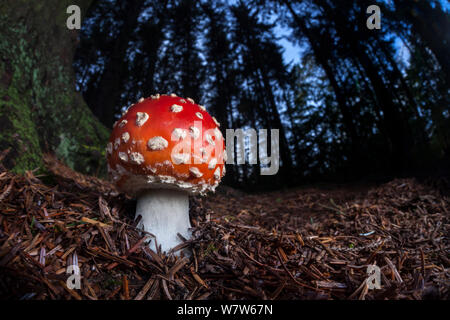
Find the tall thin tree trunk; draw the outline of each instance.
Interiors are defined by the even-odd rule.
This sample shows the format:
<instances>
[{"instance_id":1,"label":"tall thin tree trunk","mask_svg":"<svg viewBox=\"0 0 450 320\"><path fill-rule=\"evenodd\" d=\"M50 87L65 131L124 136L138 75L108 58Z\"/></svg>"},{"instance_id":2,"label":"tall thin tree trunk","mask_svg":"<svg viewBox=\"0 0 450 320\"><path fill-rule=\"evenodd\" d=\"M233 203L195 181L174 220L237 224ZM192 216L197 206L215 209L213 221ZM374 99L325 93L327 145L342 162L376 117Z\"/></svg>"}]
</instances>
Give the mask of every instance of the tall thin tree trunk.
<instances>
[{"instance_id":1,"label":"tall thin tree trunk","mask_svg":"<svg viewBox=\"0 0 450 320\"><path fill-rule=\"evenodd\" d=\"M288 0L282 0L291 14L299 30L307 37L318 63L319 63L325 72L326 75L335 94L336 99L343 117L344 126L350 140L352 154L351 158L357 162L360 157L359 151L360 150L360 139L357 133L356 127L353 120L353 116L345 98L345 94L341 88L330 65L326 56L326 46L321 45L317 38L315 38L313 34L307 26L303 19L296 14Z\"/></svg>"},{"instance_id":2,"label":"tall thin tree trunk","mask_svg":"<svg viewBox=\"0 0 450 320\"><path fill-rule=\"evenodd\" d=\"M140 14L144 0L130 0L125 2L123 12L126 14L123 25L116 41L111 55L107 61L98 86L98 91L92 103L93 112L107 127L113 127L115 113L118 111L116 108L120 97L122 81L126 70L126 55L130 37L137 25L137 20Z\"/></svg>"},{"instance_id":3,"label":"tall thin tree trunk","mask_svg":"<svg viewBox=\"0 0 450 320\"><path fill-rule=\"evenodd\" d=\"M442 68L448 86L450 86L450 18L449 14L444 11L439 7L432 7L429 1L399 0L394 0L397 10L401 10L405 15L407 19L411 22L414 29L421 37L428 47L431 49Z\"/></svg>"}]
</instances>

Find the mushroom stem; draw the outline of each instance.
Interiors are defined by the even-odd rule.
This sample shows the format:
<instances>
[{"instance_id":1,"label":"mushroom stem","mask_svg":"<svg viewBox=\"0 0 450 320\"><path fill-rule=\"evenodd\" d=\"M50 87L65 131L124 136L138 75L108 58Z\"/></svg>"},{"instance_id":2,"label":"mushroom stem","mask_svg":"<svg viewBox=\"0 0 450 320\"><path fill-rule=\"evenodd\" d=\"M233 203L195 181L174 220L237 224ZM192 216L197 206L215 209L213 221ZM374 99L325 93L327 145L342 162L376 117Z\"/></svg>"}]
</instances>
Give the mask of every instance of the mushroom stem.
<instances>
[{"instance_id":1,"label":"mushroom stem","mask_svg":"<svg viewBox=\"0 0 450 320\"><path fill-rule=\"evenodd\" d=\"M152 234L156 237L156 241L162 252L167 252L183 241L177 236L178 233L187 239L192 235L188 229L191 228L189 217L189 196L187 192L163 189L151 189L145 191L138 196L136 211L136 219L139 215L143 216L138 225L138 227ZM150 244L150 248L156 252L155 242L153 238Z\"/></svg>"}]
</instances>

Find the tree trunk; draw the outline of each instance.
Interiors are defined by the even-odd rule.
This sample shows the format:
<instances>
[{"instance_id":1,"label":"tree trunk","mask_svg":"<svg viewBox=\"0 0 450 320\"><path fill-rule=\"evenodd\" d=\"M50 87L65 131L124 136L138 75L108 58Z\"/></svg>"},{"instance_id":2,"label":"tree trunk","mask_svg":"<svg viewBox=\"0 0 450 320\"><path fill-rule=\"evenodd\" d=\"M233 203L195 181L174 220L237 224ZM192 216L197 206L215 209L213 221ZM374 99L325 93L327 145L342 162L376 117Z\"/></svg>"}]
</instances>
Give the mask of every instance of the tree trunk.
<instances>
[{"instance_id":1,"label":"tree trunk","mask_svg":"<svg viewBox=\"0 0 450 320\"><path fill-rule=\"evenodd\" d=\"M449 57L450 49L450 35L449 31L450 25L450 17L440 6L432 7L429 1L395 0L394 2L398 10L404 13L405 17L411 22L414 29L434 54L441 67L447 83L447 85L450 85L450 61Z\"/></svg>"},{"instance_id":2,"label":"tree trunk","mask_svg":"<svg viewBox=\"0 0 450 320\"><path fill-rule=\"evenodd\" d=\"M346 100L345 95L335 76L335 74L327 58L327 45L322 43L321 42L321 37L315 37L313 30L311 30L307 27L305 22L296 14L288 0L283 0L283 2L286 6L291 14L297 26L306 37L308 40L319 65L323 68L333 90L341 113L343 117L344 127L347 134L350 139L352 153L351 158L355 163L359 163L360 156L360 138L358 135L351 110Z\"/></svg>"},{"instance_id":3,"label":"tree trunk","mask_svg":"<svg viewBox=\"0 0 450 320\"><path fill-rule=\"evenodd\" d=\"M48 0L45 5L38 1L3 0L0 6L0 77L0 150L11 148L3 163L9 169L19 173L42 166L42 152L55 152L57 156L73 168L88 173L97 173L104 168L104 149L109 133L92 114L79 93L75 91L72 61L77 42L77 31L66 28L66 21L69 16L66 12L68 6L74 4L80 6L83 18L91 1Z\"/></svg>"},{"instance_id":4,"label":"tree trunk","mask_svg":"<svg viewBox=\"0 0 450 320\"><path fill-rule=\"evenodd\" d=\"M123 14L125 15L123 25L118 36L118 40L114 43L114 47L103 72L98 87L98 92L94 99L92 106L94 114L98 117L101 122L108 127L112 128L115 118L115 114L121 106L117 106L120 99L121 88L123 81L123 76L127 69L127 50L131 36L138 23L138 18L144 3L144 0L131 0L124 3Z\"/></svg>"}]
</instances>

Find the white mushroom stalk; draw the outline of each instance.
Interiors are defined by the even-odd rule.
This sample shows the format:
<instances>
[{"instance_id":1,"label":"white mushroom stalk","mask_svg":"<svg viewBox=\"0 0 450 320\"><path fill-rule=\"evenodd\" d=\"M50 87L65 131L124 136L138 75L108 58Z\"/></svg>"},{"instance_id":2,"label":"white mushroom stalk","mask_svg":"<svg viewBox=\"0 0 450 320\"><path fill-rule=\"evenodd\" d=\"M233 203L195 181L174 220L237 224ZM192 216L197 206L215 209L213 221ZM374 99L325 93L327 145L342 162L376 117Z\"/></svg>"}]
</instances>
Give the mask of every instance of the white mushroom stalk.
<instances>
[{"instance_id":1,"label":"white mushroom stalk","mask_svg":"<svg viewBox=\"0 0 450 320\"><path fill-rule=\"evenodd\" d=\"M136 218L141 217L138 227L154 235L157 239L153 239L150 243L150 247L153 251L157 252L156 244L161 247L161 252L168 252L182 242L178 234L188 240L191 236L190 230L191 226L189 218L189 196L187 192L167 189L149 189L140 194L137 199Z\"/></svg>"}]
</instances>

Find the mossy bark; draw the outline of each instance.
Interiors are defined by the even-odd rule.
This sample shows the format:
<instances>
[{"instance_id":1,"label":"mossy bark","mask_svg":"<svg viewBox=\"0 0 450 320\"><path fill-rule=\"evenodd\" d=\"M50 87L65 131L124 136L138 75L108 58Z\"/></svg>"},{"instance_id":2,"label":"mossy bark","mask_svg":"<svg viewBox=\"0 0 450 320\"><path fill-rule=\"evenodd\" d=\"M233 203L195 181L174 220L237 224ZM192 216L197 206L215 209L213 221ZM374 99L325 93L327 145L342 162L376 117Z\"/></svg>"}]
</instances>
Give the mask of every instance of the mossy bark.
<instances>
[{"instance_id":1,"label":"mossy bark","mask_svg":"<svg viewBox=\"0 0 450 320\"><path fill-rule=\"evenodd\" d=\"M19 173L29 169L42 168L42 156L44 152L51 151L73 168L84 173L99 174L104 173L104 148L109 134L108 130L95 118L79 93L75 91L75 81L72 63L77 41L77 30L69 30L66 26L66 21L69 15L65 12L68 6L74 4L80 6L83 17L91 1L57 0L38 1L20 0L3 0L0 5L0 150L12 148L3 163L9 168Z\"/></svg>"}]
</instances>

